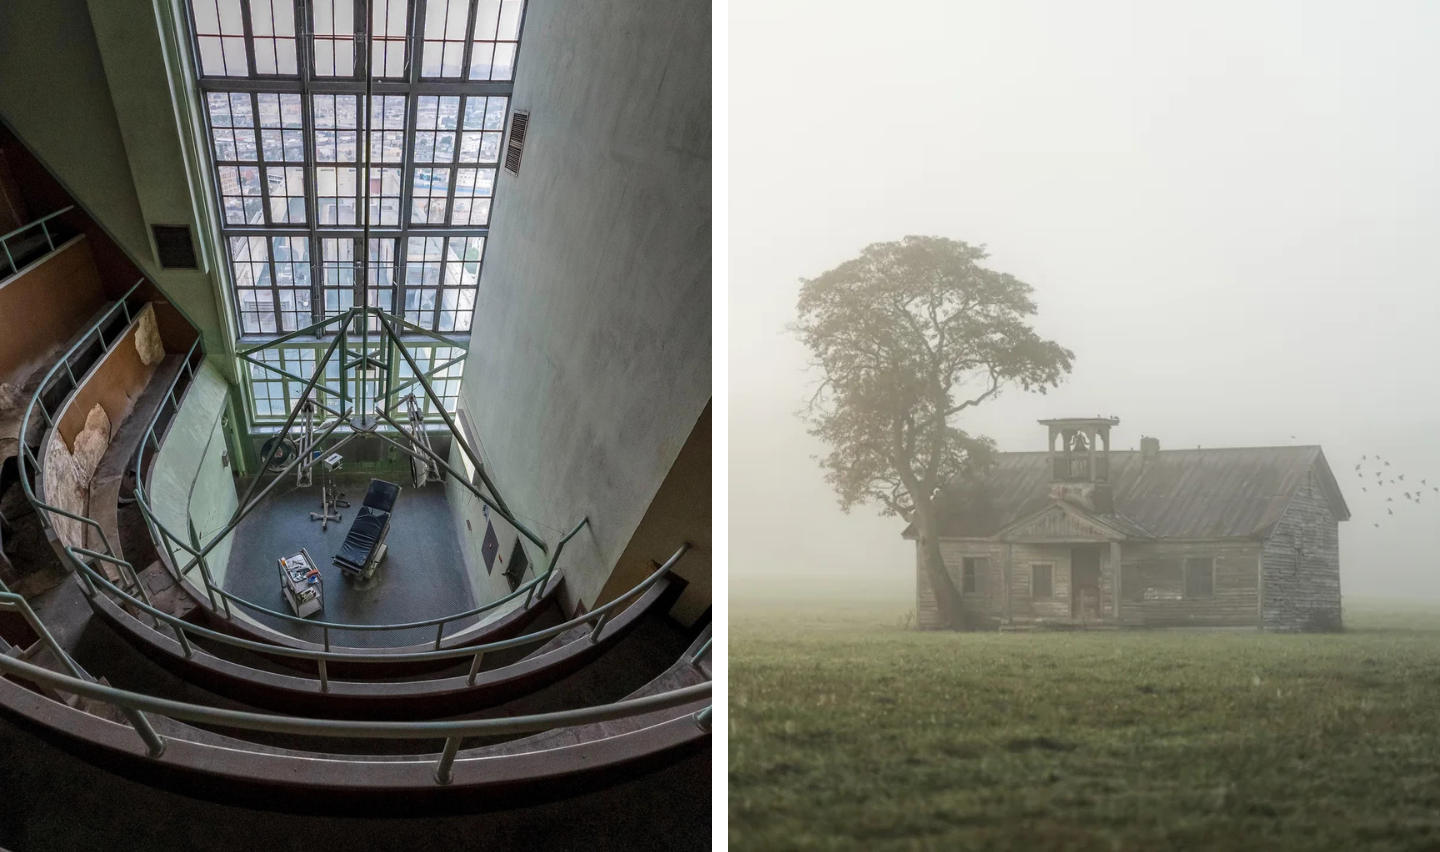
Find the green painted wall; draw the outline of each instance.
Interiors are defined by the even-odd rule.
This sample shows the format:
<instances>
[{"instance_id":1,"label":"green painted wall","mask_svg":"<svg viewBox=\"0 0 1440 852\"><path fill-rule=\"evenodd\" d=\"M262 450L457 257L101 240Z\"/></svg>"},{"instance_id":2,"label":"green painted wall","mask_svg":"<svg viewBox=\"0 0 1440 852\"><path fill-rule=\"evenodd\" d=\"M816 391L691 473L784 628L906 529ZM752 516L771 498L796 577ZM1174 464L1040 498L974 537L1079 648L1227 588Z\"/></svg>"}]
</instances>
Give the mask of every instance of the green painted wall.
<instances>
[{"instance_id":1,"label":"green painted wall","mask_svg":"<svg viewBox=\"0 0 1440 852\"><path fill-rule=\"evenodd\" d=\"M201 330L210 353L230 353L228 302L223 296L223 265L213 209L203 179L198 102L186 54L172 28L182 0L48 0L0 3L0 116L129 256ZM190 225L203 266L200 270L160 270L149 230L151 224ZM217 359L222 374L235 379L232 360Z\"/></svg>"},{"instance_id":2,"label":"green painted wall","mask_svg":"<svg viewBox=\"0 0 1440 852\"><path fill-rule=\"evenodd\" d=\"M202 544L208 544L214 534L230 520L238 507L238 497L231 467L222 465L221 454L227 449L222 418L227 406L228 385L208 358L197 374L168 432L153 467L150 484L152 507L158 520L177 535L187 535L187 520L194 523ZM214 582L222 587L233 536L225 539L207 558ZM188 575L197 588L204 588L198 570ZM190 558L182 553L176 557L182 566Z\"/></svg>"}]
</instances>

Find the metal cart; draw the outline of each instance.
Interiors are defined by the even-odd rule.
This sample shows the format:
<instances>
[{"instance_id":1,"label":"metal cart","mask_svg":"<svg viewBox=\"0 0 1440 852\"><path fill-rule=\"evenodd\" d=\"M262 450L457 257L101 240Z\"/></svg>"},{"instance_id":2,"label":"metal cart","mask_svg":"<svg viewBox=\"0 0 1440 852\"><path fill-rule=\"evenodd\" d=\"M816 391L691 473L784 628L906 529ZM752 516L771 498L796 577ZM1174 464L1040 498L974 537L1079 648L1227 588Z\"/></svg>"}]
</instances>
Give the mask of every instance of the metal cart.
<instances>
[{"instance_id":1,"label":"metal cart","mask_svg":"<svg viewBox=\"0 0 1440 852\"><path fill-rule=\"evenodd\" d=\"M323 582L318 565L303 547L300 552L278 560L282 593L294 613L299 617L306 617L323 609Z\"/></svg>"}]
</instances>

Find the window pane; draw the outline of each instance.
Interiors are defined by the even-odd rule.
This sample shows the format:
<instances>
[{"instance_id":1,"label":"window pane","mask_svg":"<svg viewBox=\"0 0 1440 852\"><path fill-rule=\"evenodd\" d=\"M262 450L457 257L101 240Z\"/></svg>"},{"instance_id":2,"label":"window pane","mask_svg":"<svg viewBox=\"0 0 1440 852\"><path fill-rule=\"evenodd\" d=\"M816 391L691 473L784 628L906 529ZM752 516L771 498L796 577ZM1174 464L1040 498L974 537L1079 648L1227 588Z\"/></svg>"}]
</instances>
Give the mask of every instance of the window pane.
<instances>
[{"instance_id":1,"label":"window pane","mask_svg":"<svg viewBox=\"0 0 1440 852\"><path fill-rule=\"evenodd\" d=\"M478 0L471 50L471 63L467 73L470 80L492 80L503 81L512 79L523 8L523 0Z\"/></svg>"},{"instance_id":2,"label":"window pane","mask_svg":"<svg viewBox=\"0 0 1440 852\"><path fill-rule=\"evenodd\" d=\"M251 20L257 74L271 74L296 75L294 11L292 0L250 0Z\"/></svg>"},{"instance_id":3,"label":"window pane","mask_svg":"<svg viewBox=\"0 0 1440 852\"><path fill-rule=\"evenodd\" d=\"M354 76L354 43L355 35L354 4L349 0L313 0L315 71L316 76L332 76L349 77Z\"/></svg>"},{"instance_id":4,"label":"window pane","mask_svg":"<svg viewBox=\"0 0 1440 852\"><path fill-rule=\"evenodd\" d=\"M377 78L403 78L405 74L407 23L406 18L407 0L372 0L372 42L371 75Z\"/></svg>"},{"instance_id":5,"label":"window pane","mask_svg":"<svg viewBox=\"0 0 1440 852\"><path fill-rule=\"evenodd\" d=\"M465 35L464 31L469 10L467 0L426 0L422 77L460 78Z\"/></svg>"},{"instance_id":6,"label":"window pane","mask_svg":"<svg viewBox=\"0 0 1440 852\"><path fill-rule=\"evenodd\" d=\"M427 224L440 225L445 223L445 218L451 169L447 168L417 168L413 171L415 175L412 194L411 224Z\"/></svg>"},{"instance_id":7,"label":"window pane","mask_svg":"<svg viewBox=\"0 0 1440 852\"><path fill-rule=\"evenodd\" d=\"M321 240L322 252L322 289L324 296L323 316L327 318L339 315L353 306L356 280L354 250L355 239L349 237L341 238L325 238Z\"/></svg>"},{"instance_id":8,"label":"window pane","mask_svg":"<svg viewBox=\"0 0 1440 852\"><path fill-rule=\"evenodd\" d=\"M1032 597L1040 599L1053 597L1053 586L1052 565L1032 565Z\"/></svg>"},{"instance_id":9,"label":"window pane","mask_svg":"<svg viewBox=\"0 0 1440 852\"><path fill-rule=\"evenodd\" d=\"M201 73L206 76L221 76L244 77L249 76L248 62L240 4L240 0L192 0L192 12L200 54Z\"/></svg>"},{"instance_id":10,"label":"window pane","mask_svg":"<svg viewBox=\"0 0 1440 852\"><path fill-rule=\"evenodd\" d=\"M490 198L493 194L496 169L458 169L456 176L456 184L454 196L454 210L451 224L458 226L483 226L488 224L490 208Z\"/></svg>"}]
</instances>

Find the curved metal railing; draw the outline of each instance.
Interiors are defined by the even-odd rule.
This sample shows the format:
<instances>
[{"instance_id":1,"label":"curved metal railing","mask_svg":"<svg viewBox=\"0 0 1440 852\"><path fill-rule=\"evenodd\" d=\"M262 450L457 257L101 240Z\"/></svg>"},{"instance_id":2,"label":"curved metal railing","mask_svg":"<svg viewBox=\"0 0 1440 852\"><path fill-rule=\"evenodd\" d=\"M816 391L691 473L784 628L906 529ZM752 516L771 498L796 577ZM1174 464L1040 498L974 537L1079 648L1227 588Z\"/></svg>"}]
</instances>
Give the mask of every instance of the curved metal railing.
<instances>
[{"instance_id":1,"label":"curved metal railing","mask_svg":"<svg viewBox=\"0 0 1440 852\"><path fill-rule=\"evenodd\" d=\"M141 278L86 329L46 373L29 400L21 422L18 435L19 451L17 459L20 481L26 497L36 511L46 529L54 533L53 523L47 513L61 516L93 528L97 531L111 561L131 570L130 580L144 590L129 564L115 558L115 551L98 521L50 505L39 498L34 492L31 482L33 477L30 466L41 467L30 447L29 430L37 406L47 429L54 429L56 424L41 398L64 367L72 388L65 398L67 403L80 384L74 375L70 362L71 357L82 348L91 344L93 335L101 343L102 353L96 364L122 339L122 335L107 343L102 331L114 318L117 312L123 311L127 327L134 319L129 304L129 299L145 280Z\"/></svg>"},{"instance_id":2,"label":"curved metal railing","mask_svg":"<svg viewBox=\"0 0 1440 852\"><path fill-rule=\"evenodd\" d=\"M226 710L147 696L94 683L43 627L23 598L0 586L0 610L22 611L45 646L71 675L59 673L0 654L0 672L118 706L156 759L164 753L165 741L144 716L149 711L178 719L254 730L338 737L389 738L444 737L445 744L434 773L438 784L447 784L462 737L526 733L567 725L588 724L686 704L709 695L711 682L608 705L520 717L454 722L364 722L312 719ZM329 692L327 661L376 662L471 659L466 686L475 686L483 656L489 652L541 642L580 626L594 624L588 639L598 641L612 613L666 576L690 548L688 542L646 579L615 599L583 615L545 629L509 639L455 649L397 653L363 653L306 650L248 640L195 625L153 606L132 565L116 553L99 521L47 504L31 488L31 467L41 467L31 448L27 429L37 406L48 430L57 426L41 397L62 368L71 371L69 359L95 335L102 346L101 360L124 335L107 342L101 330L123 310L127 328L134 318L127 302L143 278L86 330L46 374L28 404L20 433L21 480L27 498L48 530L56 536L51 515L69 518L98 531L105 552L59 541L87 596L107 593L173 629L187 659L195 655L190 635L264 654L314 660L320 677L319 691ZM86 558L118 566L124 579L142 593L138 599L89 565ZM182 375L193 377L193 356L201 345L198 339L187 352L185 364L166 392L175 415L180 407L174 391ZM142 465L147 445L160 446L155 431L163 405L153 414L137 454L137 465ZM513 593L509 599L544 588L555 567L553 557L547 572ZM692 715L698 726L709 732L711 708L707 707ZM137 499L152 531L166 533L143 501ZM584 520L557 545L553 555L586 524ZM706 643L689 661L697 665L710 645ZM204 571L203 553L184 545L199 561ZM80 384L70 372L71 388L67 401ZM454 615L432 620L443 627Z\"/></svg>"},{"instance_id":3,"label":"curved metal railing","mask_svg":"<svg viewBox=\"0 0 1440 852\"><path fill-rule=\"evenodd\" d=\"M687 543L646 579L615 599L584 614L548 628L507 639L450 649L396 653L318 650L300 649L241 638L193 624L138 599L116 586L76 556L73 561L87 595L97 594L102 589L172 628L187 660L195 655L188 634L262 654L315 661L320 678L320 692L329 692L329 680L326 663L332 661L368 663L403 661L433 661L472 658L466 685L474 686L485 653L529 645L553 638L574 628L594 622L589 639L592 643L598 641L612 612L628 601L642 594L669 573L691 546ZM82 555L105 560L107 555L82 548L66 548Z\"/></svg>"},{"instance_id":4,"label":"curved metal railing","mask_svg":"<svg viewBox=\"0 0 1440 852\"><path fill-rule=\"evenodd\" d=\"M377 624L363 624L314 621L266 608L216 586L205 557L234 529L242 518L303 460L298 455L252 500L248 491L234 517L205 545L180 538L157 519L146 496L144 454L153 445L157 450L161 442L153 433L160 413L158 409L141 440L136 457L136 500L154 541L173 557L175 547L192 557L182 568L178 563L167 565L178 584L198 564L212 611L233 619L232 604L292 623L321 628L324 649L331 649L330 631L381 632L436 626L435 648L442 646L445 625L482 614L517 598L522 591L527 595L522 608L528 608L537 591L547 588L565 544L588 524L588 517L583 519L550 550L543 541L519 522L498 498L493 500L434 453L431 459L549 555L546 571L505 597L469 610L416 622ZM355 316L375 315L392 337L396 336L395 326L411 327L405 320L374 308L356 308L239 353L245 361L278 373L292 381L306 381L305 389L281 431L282 438L289 431L306 400L313 400L318 408L337 419L314 440L315 445L327 439L350 415L350 409L336 410L313 398L327 363L338 347L345 347L346 332ZM307 380L252 357L253 352L337 323L340 330ZM421 385L465 452L478 467L479 462L463 439L422 371L400 344L395 347L413 370L413 382ZM405 430L383 411L377 411L379 418L403 434ZM375 435L410 454L413 450L377 431ZM387 399L399 390L388 389ZM342 444L354 435L340 439Z\"/></svg>"},{"instance_id":5,"label":"curved metal railing","mask_svg":"<svg viewBox=\"0 0 1440 852\"><path fill-rule=\"evenodd\" d=\"M609 704L525 716L456 721L378 722L343 720L321 720L223 709L164 699L102 685L79 677L59 673L0 654L0 672L113 705L125 712L153 758L162 757L166 743L142 714L148 712L189 722L275 733L372 739L402 739L443 738L445 743L434 772L437 785L449 784L461 741L464 737L513 735L608 721L680 706L711 696L712 681ZM710 729L711 706L707 706L691 716L706 734Z\"/></svg>"},{"instance_id":6,"label":"curved metal railing","mask_svg":"<svg viewBox=\"0 0 1440 852\"><path fill-rule=\"evenodd\" d=\"M74 209L72 204L47 215L0 236L0 248L3 248L6 259L10 268L9 274L18 273L19 269L9 246L9 240L30 229L39 226L46 239L50 251L53 252L56 248L54 238L49 230L48 221Z\"/></svg>"},{"instance_id":7,"label":"curved metal railing","mask_svg":"<svg viewBox=\"0 0 1440 852\"><path fill-rule=\"evenodd\" d=\"M325 633L324 651L302 649L245 639L196 625L154 607L132 564L118 555L98 521L48 504L33 493L27 461L38 468L26 431L36 405L49 428L55 423L40 397L62 366L69 371L69 358L122 309L128 322L133 321L127 300L143 279L94 323L51 369L32 396L21 429L21 478L26 496L47 528L54 532L50 515L61 515L97 530L105 552L60 541L63 550L81 577L85 592L92 597L101 588L153 618L157 627L163 621L173 629L187 659L194 655L187 633L269 655L314 660L319 673L321 691L328 691L327 661L365 662L426 661L471 657L472 663L468 684L474 685L484 653L546 640L577 626L594 623L591 639L597 641L612 610L639 595L668 573L689 548L688 542L647 579L605 605L556 626L509 639L441 651L445 624L519 596L520 588L507 597L474 610L414 623L375 625L319 623ZM363 652L330 650L329 629L387 630L411 628L437 624L436 650L425 652ZM154 412L137 450L137 502L157 543L172 542L191 555L200 566L213 607L219 594L228 617L230 600L265 610L219 589L212 581L204 557L205 551L182 542L162 526L143 497L144 452L161 444L155 433L163 405ZM564 544L588 523L584 519L553 549L547 571L528 585L526 605L551 577ZM87 559L114 564L127 584L139 591L140 598L117 586L87 563ZM187 370L180 370L166 392L176 414L180 406L174 389ZM190 377L194 377L190 363L200 343L198 339L185 356ZM297 463L292 462L254 501L257 501ZM319 435L320 442L343 422L343 416ZM312 391L323 372L318 366L306 392ZM106 352L116 343L99 338ZM176 569L174 579L183 583L183 571ZM71 375L72 392L80 385ZM318 624L293 617L304 624Z\"/></svg>"}]
</instances>

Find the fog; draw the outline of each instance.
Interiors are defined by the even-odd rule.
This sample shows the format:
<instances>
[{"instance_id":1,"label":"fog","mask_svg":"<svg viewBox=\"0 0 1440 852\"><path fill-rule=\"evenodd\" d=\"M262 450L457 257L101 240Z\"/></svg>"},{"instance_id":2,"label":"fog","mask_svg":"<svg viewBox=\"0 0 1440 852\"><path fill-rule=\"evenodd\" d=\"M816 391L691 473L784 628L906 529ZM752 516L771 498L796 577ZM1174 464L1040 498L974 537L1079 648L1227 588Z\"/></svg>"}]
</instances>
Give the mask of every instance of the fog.
<instances>
[{"instance_id":1,"label":"fog","mask_svg":"<svg viewBox=\"0 0 1440 852\"><path fill-rule=\"evenodd\" d=\"M989 264L1034 286L1039 331L1075 351L1075 369L1065 385L1045 396L1009 392L959 421L964 429L992 436L1003 450L1044 450L1042 417L1115 415L1117 449L1137 448L1142 432L1166 448L1319 444L1336 474L1354 518L1340 526L1344 594L1440 598L1440 499L1393 509L1352 470L1362 454L1384 456L1399 471L1440 484L1436 322L1440 315L1440 63L1440 7L1429 4L1210 3L1206 4L961 2L858 3L839 0L732 3L730 30L730 574L734 598L804 593L914 599L914 547L898 538L904 523L865 506L843 515L812 457L822 450L795 416L814 381L799 343L787 335L801 279L855 256L867 243L926 233L989 245Z\"/></svg>"}]
</instances>

